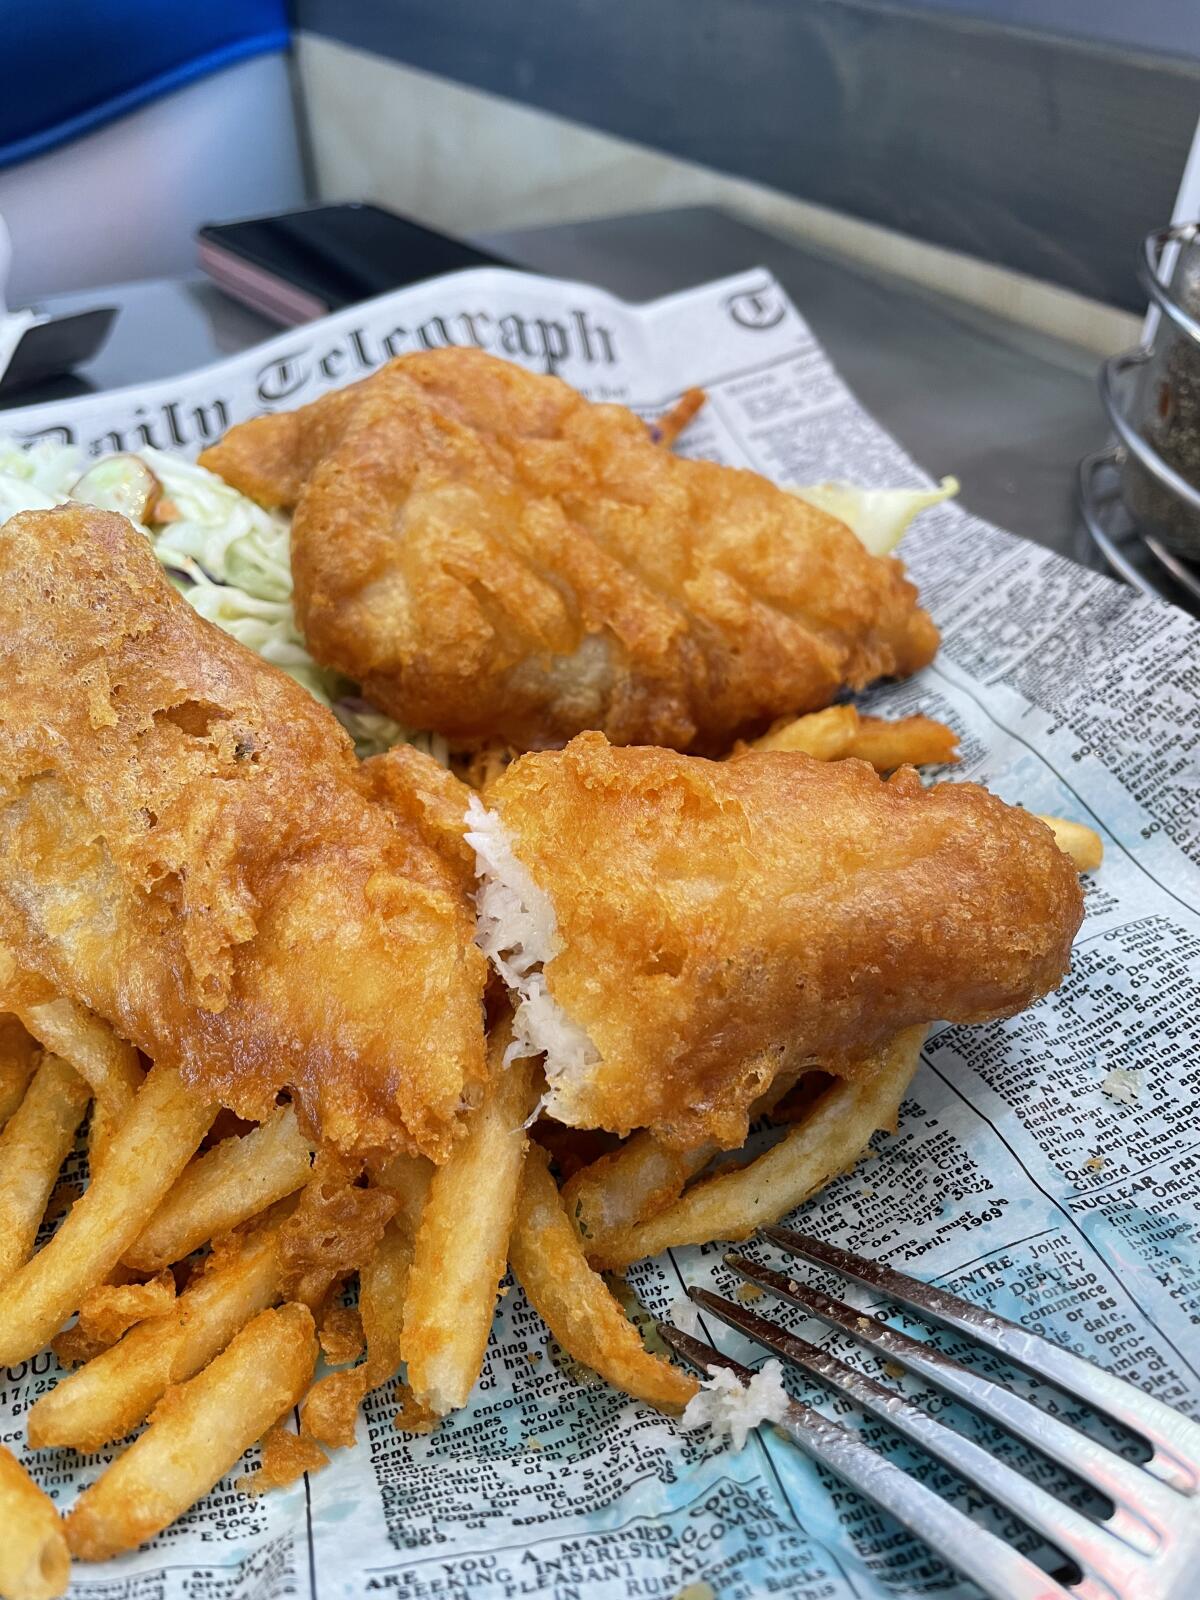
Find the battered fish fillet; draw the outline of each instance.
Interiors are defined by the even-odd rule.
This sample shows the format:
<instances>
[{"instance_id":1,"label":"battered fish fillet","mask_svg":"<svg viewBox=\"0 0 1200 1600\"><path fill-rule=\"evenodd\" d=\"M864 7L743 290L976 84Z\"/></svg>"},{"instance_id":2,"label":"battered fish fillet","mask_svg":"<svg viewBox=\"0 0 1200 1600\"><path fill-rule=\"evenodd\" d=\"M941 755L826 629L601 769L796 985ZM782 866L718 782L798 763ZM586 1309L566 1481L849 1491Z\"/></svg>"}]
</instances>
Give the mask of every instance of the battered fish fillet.
<instances>
[{"instance_id":1,"label":"battered fish fillet","mask_svg":"<svg viewBox=\"0 0 1200 1600\"><path fill-rule=\"evenodd\" d=\"M473 942L474 920L460 880L430 844L419 799L393 771L386 804L377 777L361 772L341 727L301 687L198 616L168 584L145 540L121 517L79 505L16 516L0 529L0 940L33 975L94 1010L156 1060L177 1064L197 1089L245 1117L262 1118L290 1086L306 1121L326 1140L352 1154L412 1149L442 1160L457 1133L457 1113L476 1095L485 1073L481 1007L486 964Z\"/></svg>"},{"instance_id":2,"label":"battered fish fillet","mask_svg":"<svg viewBox=\"0 0 1200 1600\"><path fill-rule=\"evenodd\" d=\"M564 1123L623 1132L643 1125L676 1146L696 1146L711 1136L725 1149L742 1143L750 1103L774 1077L818 1058L825 1069L852 1075L856 1061L903 1028L940 1019L976 1023L1016 1013L1057 985L1066 972L1083 905L1076 870L1043 823L972 784L949 783L925 790L911 768L884 783L864 761L823 763L793 752L750 752L722 763L646 748L613 749L600 734L588 734L558 752L521 756L472 807L470 840L479 855L481 943L522 1000L515 1025L527 1051L547 1050L548 1112Z\"/></svg>"},{"instance_id":3,"label":"battered fish fillet","mask_svg":"<svg viewBox=\"0 0 1200 1600\"><path fill-rule=\"evenodd\" d=\"M939 637L897 560L872 556L844 524L748 471L679 458L652 441L639 418L621 406L590 404L567 385L476 351L452 349L400 357L369 379L302 409L238 425L201 462L263 504L293 509L292 554L297 616L313 655L359 681L369 699L409 726L436 730L462 745L496 737L524 750L557 746L582 729L601 728L614 741L713 751L727 749L735 735L778 716L826 707L843 687L860 688L881 676L910 674L933 658Z\"/></svg>"}]
</instances>

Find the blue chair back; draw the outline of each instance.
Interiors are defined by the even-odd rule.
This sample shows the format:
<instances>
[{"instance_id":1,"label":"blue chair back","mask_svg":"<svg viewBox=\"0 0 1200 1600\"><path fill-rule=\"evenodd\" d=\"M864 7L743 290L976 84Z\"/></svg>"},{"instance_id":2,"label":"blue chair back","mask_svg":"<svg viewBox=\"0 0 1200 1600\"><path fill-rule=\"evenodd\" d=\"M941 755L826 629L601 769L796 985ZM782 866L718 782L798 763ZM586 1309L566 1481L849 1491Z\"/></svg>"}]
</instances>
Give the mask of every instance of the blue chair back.
<instances>
[{"instance_id":1,"label":"blue chair back","mask_svg":"<svg viewBox=\"0 0 1200 1600\"><path fill-rule=\"evenodd\" d=\"M0 7L0 61L3 67L0 101L0 168L17 164L98 128L163 95L239 61L288 47L289 31L285 0L89 0L4 0Z\"/></svg>"}]
</instances>

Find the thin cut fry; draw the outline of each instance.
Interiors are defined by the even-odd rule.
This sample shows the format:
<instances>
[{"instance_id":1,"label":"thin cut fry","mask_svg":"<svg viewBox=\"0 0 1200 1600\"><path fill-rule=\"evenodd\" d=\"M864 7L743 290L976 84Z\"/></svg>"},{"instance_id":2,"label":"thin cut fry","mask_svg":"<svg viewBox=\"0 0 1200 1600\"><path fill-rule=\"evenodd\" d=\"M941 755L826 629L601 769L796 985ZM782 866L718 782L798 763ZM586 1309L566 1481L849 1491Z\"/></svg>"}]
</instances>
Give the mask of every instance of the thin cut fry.
<instances>
[{"instance_id":1,"label":"thin cut fry","mask_svg":"<svg viewBox=\"0 0 1200 1600\"><path fill-rule=\"evenodd\" d=\"M156 1065L148 1075L126 1120L114 1139L104 1167L72 1209L52 1239L0 1289L0 1366L27 1359L46 1345L80 1303L86 1291L107 1278L195 1150L214 1112L187 1089L176 1070Z\"/></svg>"},{"instance_id":2,"label":"thin cut fry","mask_svg":"<svg viewBox=\"0 0 1200 1600\"><path fill-rule=\"evenodd\" d=\"M603 1258L608 1242L676 1202L688 1182L721 1152L713 1140L687 1151L672 1150L644 1129L629 1137L618 1150L597 1159L566 1182L562 1190L564 1208L583 1240L590 1260ZM750 1120L770 1114L795 1086L796 1072L781 1072L750 1107Z\"/></svg>"},{"instance_id":3,"label":"thin cut fry","mask_svg":"<svg viewBox=\"0 0 1200 1600\"><path fill-rule=\"evenodd\" d=\"M173 1521L211 1489L248 1447L296 1403L316 1364L317 1344L312 1316L306 1307L290 1304L280 1309L262 1311L196 1378L164 1395L147 1429L79 1498L66 1520L66 1537L72 1553L81 1559L101 1560L142 1543Z\"/></svg>"},{"instance_id":4,"label":"thin cut fry","mask_svg":"<svg viewBox=\"0 0 1200 1600\"><path fill-rule=\"evenodd\" d=\"M649 1351L602 1280L588 1265L579 1236L569 1221L548 1168L548 1157L539 1147L533 1146L525 1163L516 1219L509 1248L511 1266L531 1303L568 1354L589 1367L620 1389L661 1409L673 1412L683 1407L699 1387L694 1378Z\"/></svg>"},{"instance_id":5,"label":"thin cut fry","mask_svg":"<svg viewBox=\"0 0 1200 1600\"><path fill-rule=\"evenodd\" d=\"M213 1237L219 1237L303 1186L311 1175L312 1144L301 1135L292 1106L282 1106L258 1127L243 1135L227 1138L192 1161L123 1259L126 1265L140 1272L152 1272L181 1259Z\"/></svg>"},{"instance_id":6,"label":"thin cut fry","mask_svg":"<svg viewBox=\"0 0 1200 1600\"><path fill-rule=\"evenodd\" d=\"M367 1351L365 1369L368 1390L394 1375L402 1362L402 1330L410 1276L418 1232L424 1215L435 1168L423 1157L402 1156L393 1159L379 1176L379 1186L387 1189L397 1200L397 1210L375 1251L359 1272L359 1305Z\"/></svg>"},{"instance_id":7,"label":"thin cut fry","mask_svg":"<svg viewBox=\"0 0 1200 1600\"><path fill-rule=\"evenodd\" d=\"M26 1028L43 1046L69 1062L90 1086L94 1097L89 1155L93 1176L102 1168L114 1135L126 1117L145 1075L135 1048L117 1036L106 1022L70 999L60 998L16 1007Z\"/></svg>"},{"instance_id":8,"label":"thin cut fry","mask_svg":"<svg viewBox=\"0 0 1200 1600\"><path fill-rule=\"evenodd\" d=\"M281 1219L275 1219L244 1238L229 1241L215 1250L212 1262L191 1282L169 1315L136 1325L119 1342L64 1379L34 1403L28 1418L28 1439L33 1447L68 1446L87 1453L126 1435L145 1418L170 1385L185 1382L217 1355L249 1320L280 1298L280 1272L275 1246Z\"/></svg>"},{"instance_id":9,"label":"thin cut fry","mask_svg":"<svg viewBox=\"0 0 1200 1600\"><path fill-rule=\"evenodd\" d=\"M852 705L841 705L775 724L765 735L747 745L739 745L734 754L746 749L761 751L797 751L825 761L854 757L868 761L878 770L886 772L903 765L947 764L957 762L958 735L949 727L920 714L894 720L860 715Z\"/></svg>"},{"instance_id":10,"label":"thin cut fry","mask_svg":"<svg viewBox=\"0 0 1200 1600\"><path fill-rule=\"evenodd\" d=\"M705 390L698 388L691 388L684 392L678 401L651 426L652 438L669 449L706 403Z\"/></svg>"},{"instance_id":11,"label":"thin cut fry","mask_svg":"<svg viewBox=\"0 0 1200 1600\"><path fill-rule=\"evenodd\" d=\"M366 1359L354 1368L328 1374L312 1387L302 1407L302 1430L310 1437L330 1446L344 1448L354 1445L358 1407L367 1393L394 1375L400 1365L405 1300L415 1240L434 1168L424 1157L395 1157L378 1176L378 1183L398 1198L399 1206L371 1257L359 1270L359 1307L366 1344Z\"/></svg>"},{"instance_id":12,"label":"thin cut fry","mask_svg":"<svg viewBox=\"0 0 1200 1600\"><path fill-rule=\"evenodd\" d=\"M1081 873L1098 869L1102 865L1104 851L1102 841L1098 833L1085 825L1065 819L1047 815L1037 814L1051 829L1060 848L1070 856Z\"/></svg>"},{"instance_id":13,"label":"thin cut fry","mask_svg":"<svg viewBox=\"0 0 1200 1600\"><path fill-rule=\"evenodd\" d=\"M861 715L847 755L870 762L878 771L887 772L904 765L931 765L954 764L958 762L958 735L949 726L922 715L915 715L894 720Z\"/></svg>"},{"instance_id":14,"label":"thin cut fry","mask_svg":"<svg viewBox=\"0 0 1200 1600\"><path fill-rule=\"evenodd\" d=\"M793 719L785 719L774 724L767 733L745 745L735 746L735 755L745 749L760 751L793 751L805 754L819 760L836 760L846 755L859 722L858 711L852 705L838 705Z\"/></svg>"},{"instance_id":15,"label":"thin cut fry","mask_svg":"<svg viewBox=\"0 0 1200 1600\"><path fill-rule=\"evenodd\" d=\"M672 1150L643 1129L629 1138L616 1152L603 1156L571 1177L562 1189L563 1206L589 1252L611 1236L618 1235L672 1203L681 1194L688 1180L711 1159L716 1149L708 1143L692 1151Z\"/></svg>"},{"instance_id":16,"label":"thin cut fry","mask_svg":"<svg viewBox=\"0 0 1200 1600\"><path fill-rule=\"evenodd\" d=\"M70 1064L50 1053L43 1058L20 1105L0 1134L0 1283L6 1282L29 1258L62 1162L72 1147L75 1133L89 1102L89 1090Z\"/></svg>"},{"instance_id":17,"label":"thin cut fry","mask_svg":"<svg viewBox=\"0 0 1200 1600\"><path fill-rule=\"evenodd\" d=\"M926 1027L904 1029L851 1078L835 1080L803 1120L793 1125L781 1141L749 1164L700 1181L667 1209L605 1242L603 1249L592 1252L592 1259L607 1269L620 1269L671 1247L745 1238L758 1228L775 1223L838 1174L852 1166L878 1128L894 1127L899 1104L916 1070Z\"/></svg>"},{"instance_id":18,"label":"thin cut fry","mask_svg":"<svg viewBox=\"0 0 1200 1600\"><path fill-rule=\"evenodd\" d=\"M5 1600L52 1600L66 1591L70 1573L70 1561L62 1524L53 1501L35 1485L19 1461L0 1444L0 1595Z\"/></svg>"},{"instance_id":19,"label":"thin cut fry","mask_svg":"<svg viewBox=\"0 0 1200 1600\"><path fill-rule=\"evenodd\" d=\"M0 1011L0 1129L4 1126L19 1106L40 1059L40 1048L16 1015Z\"/></svg>"},{"instance_id":20,"label":"thin cut fry","mask_svg":"<svg viewBox=\"0 0 1200 1600\"><path fill-rule=\"evenodd\" d=\"M410 1386L419 1404L443 1414L464 1405L480 1372L505 1261L520 1175L528 1140L525 1124L535 1101L533 1066L525 1060L504 1067L502 1054L512 1036L509 1023L494 1028L489 1043L489 1078L482 1103L469 1115L467 1134L456 1145L448 1161L434 1172L412 1259L401 1344Z\"/></svg>"}]
</instances>

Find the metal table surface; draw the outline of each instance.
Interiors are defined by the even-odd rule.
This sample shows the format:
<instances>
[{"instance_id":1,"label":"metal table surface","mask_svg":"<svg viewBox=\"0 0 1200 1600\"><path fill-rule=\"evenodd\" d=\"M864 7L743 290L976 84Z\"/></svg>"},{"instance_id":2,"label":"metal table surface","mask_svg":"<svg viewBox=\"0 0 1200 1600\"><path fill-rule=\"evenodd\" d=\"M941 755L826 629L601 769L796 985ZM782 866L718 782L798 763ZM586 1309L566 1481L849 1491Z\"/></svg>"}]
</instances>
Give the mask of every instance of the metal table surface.
<instances>
[{"instance_id":1,"label":"metal table surface","mask_svg":"<svg viewBox=\"0 0 1200 1600\"><path fill-rule=\"evenodd\" d=\"M1076 463L1104 439L1107 427L1096 394L1094 354L850 263L842 258L784 240L716 208L698 207L488 235L481 241L533 270L592 281L629 300L644 300L753 266L767 266L785 287L860 400L929 473L959 477L965 506L991 520L1093 566L1101 564L1082 528L1075 504ZM46 299L45 309L65 310L106 303L121 307L110 341L79 377L89 390L116 387L181 371L246 347L279 331L199 276L185 280L136 283ZM67 379L57 393L73 392Z\"/></svg>"}]
</instances>

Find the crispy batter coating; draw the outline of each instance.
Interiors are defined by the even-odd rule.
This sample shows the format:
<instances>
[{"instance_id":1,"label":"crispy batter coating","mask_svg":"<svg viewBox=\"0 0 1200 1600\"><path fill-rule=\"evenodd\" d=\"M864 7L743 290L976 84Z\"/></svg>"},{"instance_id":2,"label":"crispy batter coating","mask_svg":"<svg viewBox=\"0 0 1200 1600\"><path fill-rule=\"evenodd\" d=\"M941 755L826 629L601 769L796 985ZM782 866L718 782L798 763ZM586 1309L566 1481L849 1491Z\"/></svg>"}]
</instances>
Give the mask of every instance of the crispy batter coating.
<instances>
[{"instance_id":1,"label":"crispy batter coating","mask_svg":"<svg viewBox=\"0 0 1200 1600\"><path fill-rule=\"evenodd\" d=\"M325 1311L318 1329L318 1335L323 1357L328 1364L335 1366L356 1361L363 1354L365 1343L361 1314L356 1306L334 1305Z\"/></svg>"},{"instance_id":2,"label":"crispy batter coating","mask_svg":"<svg viewBox=\"0 0 1200 1600\"><path fill-rule=\"evenodd\" d=\"M299 1203L280 1230L277 1247L284 1296L318 1308L332 1285L348 1272L362 1266L372 1255L398 1205L397 1197L383 1189L359 1187L340 1178L336 1173L314 1178L303 1191Z\"/></svg>"},{"instance_id":3,"label":"crispy batter coating","mask_svg":"<svg viewBox=\"0 0 1200 1600\"><path fill-rule=\"evenodd\" d=\"M115 1343L132 1325L150 1318L165 1315L173 1309L176 1298L176 1287L173 1275L168 1267L145 1282L122 1284L106 1283L98 1285L86 1293L79 1307L78 1326L82 1334L95 1340L101 1348Z\"/></svg>"},{"instance_id":4,"label":"crispy batter coating","mask_svg":"<svg viewBox=\"0 0 1200 1600\"><path fill-rule=\"evenodd\" d=\"M471 792L468 785L428 755L405 743L364 761L360 770L371 797L410 820L436 849L448 867L452 869L467 893L474 890L474 853L464 840L463 821Z\"/></svg>"},{"instance_id":5,"label":"crispy batter coating","mask_svg":"<svg viewBox=\"0 0 1200 1600\"><path fill-rule=\"evenodd\" d=\"M13 947L22 965L106 1019L153 1058L179 1065L187 1080L247 1118L265 1117L282 1087L290 1086L306 1119L330 1143L354 1153L410 1149L443 1159L458 1131L457 1112L484 1077L481 1001L484 975L467 898L415 819L375 796L336 720L291 680L196 615L165 579L144 540L123 518L82 506L16 516L0 529L0 941Z\"/></svg>"},{"instance_id":6,"label":"crispy batter coating","mask_svg":"<svg viewBox=\"0 0 1200 1600\"><path fill-rule=\"evenodd\" d=\"M726 1149L742 1142L748 1105L776 1072L815 1058L828 1070L845 1072L897 1030L938 1019L972 1023L1015 1013L1057 985L1066 971L1083 904L1075 868L1043 823L972 784L948 783L925 790L911 768L884 783L865 762L822 763L795 752L747 753L721 764L649 748L618 749L591 733L558 752L522 756L490 789L486 800L508 828L519 859L552 900L562 950L544 968L551 995L589 1035L600 1061L560 1078L546 1110L563 1122L619 1131L647 1125L669 1143L692 1147L711 1135Z\"/></svg>"},{"instance_id":7,"label":"crispy batter coating","mask_svg":"<svg viewBox=\"0 0 1200 1600\"><path fill-rule=\"evenodd\" d=\"M601 728L615 742L724 750L738 732L779 715L826 707L844 685L858 689L880 676L909 674L932 659L939 637L897 560L872 557L845 525L753 473L671 455L623 406L591 404L565 384L476 351L452 349L400 357L360 384L301 409L237 426L200 459L238 488L267 504L293 508L292 555L298 618L314 656L357 679L370 699L410 726L433 729L460 743L499 738L525 750L556 746L585 728Z\"/></svg>"},{"instance_id":8,"label":"crispy batter coating","mask_svg":"<svg viewBox=\"0 0 1200 1600\"><path fill-rule=\"evenodd\" d=\"M261 1441L261 1462L257 1470L235 1480L235 1488L241 1493L249 1495L263 1494L273 1489L288 1487L305 1474L318 1471L328 1464L328 1456L313 1439L294 1433L282 1423L277 1423L266 1432Z\"/></svg>"}]
</instances>

